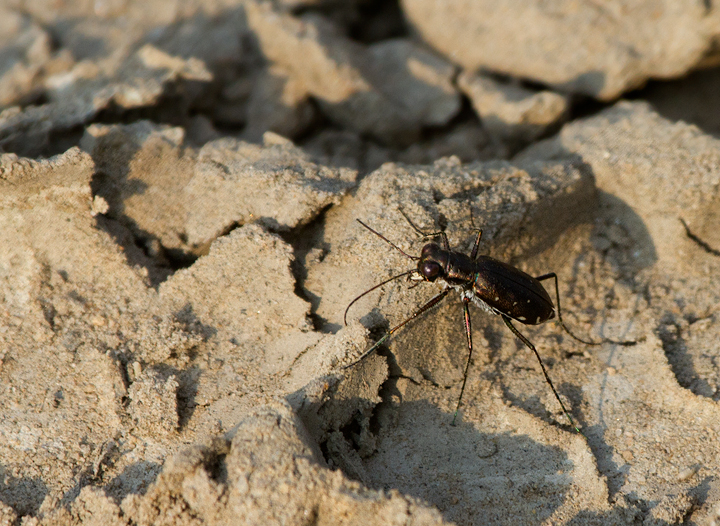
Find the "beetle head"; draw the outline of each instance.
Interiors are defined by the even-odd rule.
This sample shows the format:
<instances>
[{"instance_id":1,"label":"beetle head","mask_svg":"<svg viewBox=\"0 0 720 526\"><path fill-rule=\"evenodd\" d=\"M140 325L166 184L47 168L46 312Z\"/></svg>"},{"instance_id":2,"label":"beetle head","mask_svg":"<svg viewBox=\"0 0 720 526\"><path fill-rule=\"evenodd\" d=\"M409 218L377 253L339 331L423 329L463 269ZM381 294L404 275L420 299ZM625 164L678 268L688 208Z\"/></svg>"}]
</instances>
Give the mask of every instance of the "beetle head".
<instances>
[{"instance_id":1,"label":"beetle head","mask_svg":"<svg viewBox=\"0 0 720 526\"><path fill-rule=\"evenodd\" d=\"M412 275L411 279L417 281L426 281L433 282L440 278L444 278L447 265L447 252L438 245L434 243L428 243L423 247L417 269L417 273Z\"/></svg>"}]
</instances>

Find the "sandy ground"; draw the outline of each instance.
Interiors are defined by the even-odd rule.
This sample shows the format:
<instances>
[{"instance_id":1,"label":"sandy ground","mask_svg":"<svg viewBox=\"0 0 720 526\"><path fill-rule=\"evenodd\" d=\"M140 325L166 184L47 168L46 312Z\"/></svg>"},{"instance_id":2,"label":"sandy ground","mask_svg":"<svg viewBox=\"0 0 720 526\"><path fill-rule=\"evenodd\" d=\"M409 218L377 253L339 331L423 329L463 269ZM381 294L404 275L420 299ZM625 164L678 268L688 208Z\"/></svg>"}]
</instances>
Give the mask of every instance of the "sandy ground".
<instances>
[{"instance_id":1,"label":"sandy ground","mask_svg":"<svg viewBox=\"0 0 720 526\"><path fill-rule=\"evenodd\" d=\"M654 77L673 78L713 63L712 41L720 31L716 9L627 8L619 18L559 3L551 13L542 2L498 12L481 2L468 11L426 3L250 1L213 4L73 3L63 10L41 3L3 7L0 59L0 266L0 525L138 524L404 524L714 525L720 523L720 124L713 109L720 89L716 70L698 71L681 81L652 84L623 102L614 99ZM452 424L468 355L460 296L454 290L442 303L411 322L358 364L357 357L442 289L437 284L390 281L346 307L371 286L418 265L414 259L425 243L404 216L425 232L446 231L451 248L469 254L477 227L483 229L480 251L536 276L557 272L564 321L577 336L600 343L590 346L573 339L554 320L535 326L516 325L535 346L581 434L570 426L532 354L497 316L471 306L474 352L456 426ZM495 27L505 19L518 55L542 42L565 50L550 64L530 54L525 62L497 55L487 35L478 36L477 52L466 52L435 27L456 26L458 40L469 40L484 13ZM616 36L649 9L655 14L628 56ZM523 32L527 12L554 20L548 34ZM362 226L359 218L397 248ZM592 61L578 60L577 45ZM553 281L543 281L554 301Z\"/></svg>"}]
</instances>

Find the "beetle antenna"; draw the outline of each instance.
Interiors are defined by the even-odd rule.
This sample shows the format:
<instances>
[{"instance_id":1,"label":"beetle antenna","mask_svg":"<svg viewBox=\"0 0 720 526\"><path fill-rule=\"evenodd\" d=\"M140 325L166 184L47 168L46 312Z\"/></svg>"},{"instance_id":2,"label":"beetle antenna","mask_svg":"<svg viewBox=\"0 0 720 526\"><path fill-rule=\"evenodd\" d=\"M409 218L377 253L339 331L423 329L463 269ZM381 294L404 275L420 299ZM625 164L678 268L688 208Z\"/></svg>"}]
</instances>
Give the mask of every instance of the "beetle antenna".
<instances>
[{"instance_id":1,"label":"beetle antenna","mask_svg":"<svg viewBox=\"0 0 720 526\"><path fill-rule=\"evenodd\" d=\"M403 255L412 260L419 260L420 258L416 256L412 256L408 254L384 236L363 222L359 219L356 219L360 224L373 233L379 237L391 246L397 250Z\"/></svg>"},{"instance_id":2,"label":"beetle antenna","mask_svg":"<svg viewBox=\"0 0 720 526\"><path fill-rule=\"evenodd\" d=\"M351 306L364 296L378 288L394 280L411 274L418 271L414 269L399 274L387 279L365 291L351 301L347 307L344 314L344 324L347 325L347 314Z\"/></svg>"}]
</instances>

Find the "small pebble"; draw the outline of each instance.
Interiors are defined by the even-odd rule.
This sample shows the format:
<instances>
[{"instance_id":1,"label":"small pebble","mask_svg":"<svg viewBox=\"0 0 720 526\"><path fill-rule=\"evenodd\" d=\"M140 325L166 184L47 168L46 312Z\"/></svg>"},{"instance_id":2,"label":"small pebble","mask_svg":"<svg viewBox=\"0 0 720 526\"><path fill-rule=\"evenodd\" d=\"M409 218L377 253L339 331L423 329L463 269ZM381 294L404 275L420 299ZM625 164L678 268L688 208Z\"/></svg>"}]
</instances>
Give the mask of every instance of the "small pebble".
<instances>
[{"instance_id":1,"label":"small pebble","mask_svg":"<svg viewBox=\"0 0 720 526\"><path fill-rule=\"evenodd\" d=\"M699 472L701 466L698 464L694 464L696 465L689 466L682 470L678 474L678 481L682 482L688 480L694 476Z\"/></svg>"}]
</instances>

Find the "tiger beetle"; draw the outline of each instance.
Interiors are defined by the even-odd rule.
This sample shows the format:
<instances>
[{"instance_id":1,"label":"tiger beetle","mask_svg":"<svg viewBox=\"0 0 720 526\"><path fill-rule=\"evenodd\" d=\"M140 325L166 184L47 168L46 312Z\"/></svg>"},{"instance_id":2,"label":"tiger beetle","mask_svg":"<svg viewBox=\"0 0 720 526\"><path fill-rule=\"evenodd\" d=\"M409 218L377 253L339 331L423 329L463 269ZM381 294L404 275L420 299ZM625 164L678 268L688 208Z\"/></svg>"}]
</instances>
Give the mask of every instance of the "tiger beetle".
<instances>
[{"instance_id":1,"label":"tiger beetle","mask_svg":"<svg viewBox=\"0 0 720 526\"><path fill-rule=\"evenodd\" d=\"M557 275L553 272L533 277L518 269L488 256L477 255L482 233L482 229L476 229L477 234L470 255L451 249L445 232L424 233L400 210L412 228L424 239L440 238L441 244L433 242L424 245L419 256L411 256L374 229L358 219L360 224L411 260L417 261L417 267L392 277L374 286L353 299L345 310L344 321L347 326L347 314L351 306L368 293L396 279L407 276L411 282L440 282L444 289L406 319L391 329L355 361L343 368L352 367L376 350L396 332L409 322L440 303L453 289L459 293L463 304L465 333L469 352L460 393L452 423L455 424L465 388L473 351L471 323L469 304L472 303L484 311L499 316L514 335L536 355L545 378L571 425L577 432L581 433L559 396L534 345L513 325L513 320L526 325L538 325L555 317L555 308L551 299L541 282L548 279L554 279L557 302L557 318L564 331L577 341L589 345L598 345L609 343L625 346L635 345L636 341L617 341L606 339L598 342L581 339L568 329L562 319Z\"/></svg>"}]
</instances>

